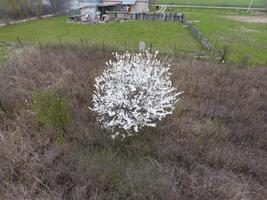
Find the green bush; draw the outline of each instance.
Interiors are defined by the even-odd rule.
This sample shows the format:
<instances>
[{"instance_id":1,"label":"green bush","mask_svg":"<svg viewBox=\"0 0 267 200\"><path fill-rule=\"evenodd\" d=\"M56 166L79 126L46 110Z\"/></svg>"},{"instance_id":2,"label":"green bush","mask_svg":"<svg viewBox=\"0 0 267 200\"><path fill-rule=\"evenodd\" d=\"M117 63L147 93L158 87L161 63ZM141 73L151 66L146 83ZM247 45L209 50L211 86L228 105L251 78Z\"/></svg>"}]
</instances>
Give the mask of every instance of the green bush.
<instances>
[{"instance_id":1,"label":"green bush","mask_svg":"<svg viewBox=\"0 0 267 200\"><path fill-rule=\"evenodd\" d=\"M56 129L58 136L63 137L66 132L65 128L69 121L69 109L67 104L65 100L59 96L54 92L40 91L36 92L34 92L33 96L32 107L36 115L39 122L44 124L52 128Z\"/></svg>"}]
</instances>

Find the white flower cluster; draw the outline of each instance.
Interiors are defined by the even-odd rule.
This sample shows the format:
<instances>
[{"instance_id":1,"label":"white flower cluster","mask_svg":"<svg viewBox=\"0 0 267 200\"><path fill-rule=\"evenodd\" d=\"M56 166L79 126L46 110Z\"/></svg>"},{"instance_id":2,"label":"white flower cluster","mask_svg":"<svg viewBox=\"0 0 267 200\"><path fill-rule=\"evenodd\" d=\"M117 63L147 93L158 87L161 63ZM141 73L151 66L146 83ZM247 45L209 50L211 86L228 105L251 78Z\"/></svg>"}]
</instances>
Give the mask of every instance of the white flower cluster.
<instances>
[{"instance_id":1,"label":"white flower cluster","mask_svg":"<svg viewBox=\"0 0 267 200\"><path fill-rule=\"evenodd\" d=\"M144 53L131 54L127 52L121 55L115 53L115 61L110 61L106 63L107 67L102 74L102 75L96 78L95 90L93 96L93 108L89 108L96 112L98 116L97 119L106 130L111 130L113 139L119 136L123 139L128 136L135 134L143 127L147 126L152 127L156 127L156 122L162 119L167 115L172 113L175 103L179 100L178 96L184 92L178 92L172 85L172 83L169 77L170 76L169 67L166 67L161 61L157 59L157 53L152 54L147 51L143 52Z\"/></svg>"}]
</instances>

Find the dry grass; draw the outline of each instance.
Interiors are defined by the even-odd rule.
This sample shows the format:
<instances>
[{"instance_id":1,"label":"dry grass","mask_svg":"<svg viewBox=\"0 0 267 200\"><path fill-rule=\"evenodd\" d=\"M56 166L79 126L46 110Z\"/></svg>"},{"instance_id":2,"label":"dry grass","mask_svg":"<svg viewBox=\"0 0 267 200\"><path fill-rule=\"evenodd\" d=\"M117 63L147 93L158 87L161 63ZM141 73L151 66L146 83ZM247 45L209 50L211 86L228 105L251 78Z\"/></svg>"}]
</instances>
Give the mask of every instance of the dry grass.
<instances>
[{"instance_id":1,"label":"dry grass","mask_svg":"<svg viewBox=\"0 0 267 200\"><path fill-rule=\"evenodd\" d=\"M124 144L112 143L98 125L93 114L89 109L95 76L102 72L105 62L112 57L110 51L100 51L96 49L82 49L62 46L37 49L33 48L26 49L7 64L7 66L0 75L0 100L2 104L0 111L0 199L104 199L159 199L204 200L217 199L242 200L246 199L263 200L267 198L267 161L266 157L267 145L266 125L267 93L267 68L256 68L248 70L201 61L180 61L168 59L172 64L173 79L175 86L186 93L173 115L162 121L156 129L143 130L140 137L132 138ZM71 121L67 129L66 143L60 145L55 142L53 130L38 123L29 105L33 91L38 89L47 90L55 90L66 99L71 109Z\"/></svg>"}]
</instances>

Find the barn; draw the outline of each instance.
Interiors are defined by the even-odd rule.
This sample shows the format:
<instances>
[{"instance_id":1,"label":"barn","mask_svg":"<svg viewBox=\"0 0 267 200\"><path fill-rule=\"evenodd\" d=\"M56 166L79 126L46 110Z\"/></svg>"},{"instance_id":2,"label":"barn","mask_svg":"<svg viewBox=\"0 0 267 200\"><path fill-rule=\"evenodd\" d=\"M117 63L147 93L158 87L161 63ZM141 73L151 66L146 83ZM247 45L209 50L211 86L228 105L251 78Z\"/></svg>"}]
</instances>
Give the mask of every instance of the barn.
<instances>
[{"instance_id":1,"label":"barn","mask_svg":"<svg viewBox=\"0 0 267 200\"><path fill-rule=\"evenodd\" d=\"M106 13L112 11L119 11L135 13L141 13L148 12L148 0L90 0L87 4L82 6L79 8L80 12L80 17L81 21L85 22L89 22L102 21L106 16L107 18Z\"/></svg>"}]
</instances>

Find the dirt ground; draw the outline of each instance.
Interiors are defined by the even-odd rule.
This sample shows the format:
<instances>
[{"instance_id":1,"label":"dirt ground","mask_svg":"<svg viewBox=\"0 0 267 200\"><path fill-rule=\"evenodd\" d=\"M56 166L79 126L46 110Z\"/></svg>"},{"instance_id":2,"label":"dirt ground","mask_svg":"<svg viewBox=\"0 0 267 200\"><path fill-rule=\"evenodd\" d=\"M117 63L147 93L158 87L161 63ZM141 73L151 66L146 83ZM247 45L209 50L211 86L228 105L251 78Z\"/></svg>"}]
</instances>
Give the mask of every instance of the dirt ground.
<instances>
[{"instance_id":1,"label":"dirt ground","mask_svg":"<svg viewBox=\"0 0 267 200\"><path fill-rule=\"evenodd\" d=\"M228 19L230 19L242 22L255 23L260 23L267 24L267 15L260 15L258 16L227 16Z\"/></svg>"}]
</instances>

